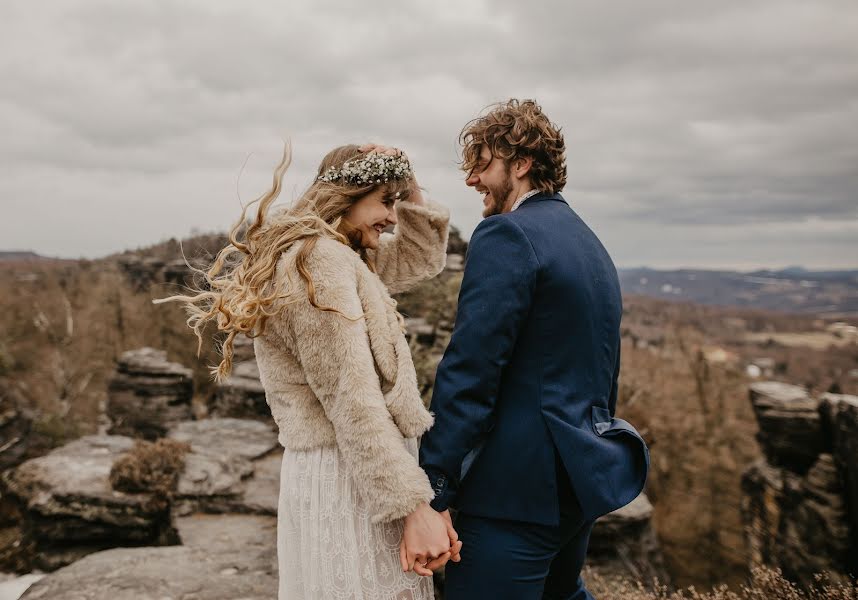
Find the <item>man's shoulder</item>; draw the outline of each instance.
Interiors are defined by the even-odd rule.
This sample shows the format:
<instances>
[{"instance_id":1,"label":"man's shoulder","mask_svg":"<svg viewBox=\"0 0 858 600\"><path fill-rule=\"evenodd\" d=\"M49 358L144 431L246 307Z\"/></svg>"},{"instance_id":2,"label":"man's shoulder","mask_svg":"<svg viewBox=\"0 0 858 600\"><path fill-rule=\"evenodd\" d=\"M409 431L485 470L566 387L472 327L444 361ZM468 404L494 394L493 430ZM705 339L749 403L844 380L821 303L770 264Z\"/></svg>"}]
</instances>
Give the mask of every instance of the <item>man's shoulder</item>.
<instances>
[{"instance_id":1,"label":"man's shoulder","mask_svg":"<svg viewBox=\"0 0 858 600\"><path fill-rule=\"evenodd\" d=\"M527 241L527 235L515 218L513 212L494 215L485 218L477 225L471 238L470 248L492 246L499 244L520 243Z\"/></svg>"}]
</instances>

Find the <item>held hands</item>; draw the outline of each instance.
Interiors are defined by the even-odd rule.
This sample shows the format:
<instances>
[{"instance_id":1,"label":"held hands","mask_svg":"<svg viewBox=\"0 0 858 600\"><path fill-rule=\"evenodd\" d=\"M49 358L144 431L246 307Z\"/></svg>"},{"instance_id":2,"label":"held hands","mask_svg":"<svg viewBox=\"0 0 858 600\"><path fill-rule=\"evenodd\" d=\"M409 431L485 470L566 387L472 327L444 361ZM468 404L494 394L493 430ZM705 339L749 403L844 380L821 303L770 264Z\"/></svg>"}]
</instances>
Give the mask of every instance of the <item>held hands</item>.
<instances>
[{"instance_id":1,"label":"held hands","mask_svg":"<svg viewBox=\"0 0 858 600\"><path fill-rule=\"evenodd\" d=\"M424 502L413 512L405 518L403 537L400 546L400 562L404 572L412 570L419 575L431 576L433 571L439 569L449 561L459 562L462 542L458 540L458 535L453 527L449 510L439 513Z\"/></svg>"},{"instance_id":2,"label":"held hands","mask_svg":"<svg viewBox=\"0 0 858 600\"><path fill-rule=\"evenodd\" d=\"M359 147L359 151L370 154L380 154L390 156L405 156L404 152L398 148L372 143L368 143ZM421 190L416 181L416 177L411 179L411 192L407 200L418 205L424 205L424 201Z\"/></svg>"}]
</instances>

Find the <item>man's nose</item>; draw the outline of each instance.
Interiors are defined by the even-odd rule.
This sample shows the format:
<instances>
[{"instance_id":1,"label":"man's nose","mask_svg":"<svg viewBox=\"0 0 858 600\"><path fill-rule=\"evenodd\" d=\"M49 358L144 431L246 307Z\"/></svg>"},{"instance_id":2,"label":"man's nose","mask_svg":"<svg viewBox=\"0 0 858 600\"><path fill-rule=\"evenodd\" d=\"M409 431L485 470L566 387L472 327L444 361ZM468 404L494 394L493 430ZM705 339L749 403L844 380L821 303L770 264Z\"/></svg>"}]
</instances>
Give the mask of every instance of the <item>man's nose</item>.
<instances>
[{"instance_id":1,"label":"man's nose","mask_svg":"<svg viewBox=\"0 0 858 600\"><path fill-rule=\"evenodd\" d=\"M466 180L465 182L467 186L472 186L470 187L476 186L479 182L479 176L476 174L471 174Z\"/></svg>"}]
</instances>

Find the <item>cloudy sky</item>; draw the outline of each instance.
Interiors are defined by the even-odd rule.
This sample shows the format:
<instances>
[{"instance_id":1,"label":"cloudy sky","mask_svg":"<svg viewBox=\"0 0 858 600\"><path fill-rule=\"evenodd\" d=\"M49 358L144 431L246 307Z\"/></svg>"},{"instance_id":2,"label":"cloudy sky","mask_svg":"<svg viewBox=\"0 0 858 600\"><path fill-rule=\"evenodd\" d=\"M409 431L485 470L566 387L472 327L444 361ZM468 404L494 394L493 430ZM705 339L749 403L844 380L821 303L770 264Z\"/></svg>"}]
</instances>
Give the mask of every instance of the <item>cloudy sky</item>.
<instances>
[{"instance_id":1,"label":"cloudy sky","mask_svg":"<svg viewBox=\"0 0 858 600\"><path fill-rule=\"evenodd\" d=\"M658 0L614 2L430 1L328 1L2 0L0 16L0 249L24 249L61 257L95 257L195 232L225 230L240 213L240 201L250 201L268 186L285 138L291 139L295 156L283 197L288 201L304 190L321 155L338 144L371 140L405 148L431 198L450 206L454 222L467 237L480 219L481 203L457 170L457 135L463 124L489 103L512 97L536 98L566 135L570 177L564 195L599 235L619 266L757 268L800 264L812 268L858 268L858 4L853 0Z\"/></svg>"}]
</instances>

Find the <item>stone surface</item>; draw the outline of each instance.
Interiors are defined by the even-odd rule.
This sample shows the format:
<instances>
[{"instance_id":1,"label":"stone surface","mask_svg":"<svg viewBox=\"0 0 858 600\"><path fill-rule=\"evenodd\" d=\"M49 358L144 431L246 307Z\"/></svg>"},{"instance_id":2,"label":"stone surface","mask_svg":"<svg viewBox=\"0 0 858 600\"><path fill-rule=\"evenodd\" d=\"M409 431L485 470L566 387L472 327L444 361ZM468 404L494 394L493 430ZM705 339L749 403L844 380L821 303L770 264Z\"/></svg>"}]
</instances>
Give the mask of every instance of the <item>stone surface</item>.
<instances>
[{"instance_id":1,"label":"stone surface","mask_svg":"<svg viewBox=\"0 0 858 600\"><path fill-rule=\"evenodd\" d=\"M215 418L178 424L167 434L170 438L189 443L192 451L185 456L185 470L180 476L174 501L176 514L188 514L194 512L276 514L282 449L278 443L276 433L266 424L246 419Z\"/></svg>"},{"instance_id":2,"label":"stone surface","mask_svg":"<svg viewBox=\"0 0 858 600\"><path fill-rule=\"evenodd\" d=\"M36 582L45 576L41 574L28 574L23 576L11 578L4 581L0 582L0 600L18 600L23 593Z\"/></svg>"},{"instance_id":3,"label":"stone surface","mask_svg":"<svg viewBox=\"0 0 858 600\"><path fill-rule=\"evenodd\" d=\"M133 253L129 253L118 257L117 262L120 268L125 274L129 281L136 291L144 291L153 283L161 280L161 273L165 263L161 259L154 257L148 257Z\"/></svg>"},{"instance_id":4,"label":"stone surface","mask_svg":"<svg viewBox=\"0 0 858 600\"><path fill-rule=\"evenodd\" d=\"M111 424L108 433L153 439L162 437L172 425L192 418L191 402L193 391L192 371L178 364L167 361L166 352L149 348L143 348L123 353L118 362L117 371L109 384L106 412Z\"/></svg>"},{"instance_id":5,"label":"stone surface","mask_svg":"<svg viewBox=\"0 0 858 600\"><path fill-rule=\"evenodd\" d=\"M811 398L803 389L779 383L769 382L751 385L751 400L760 423L759 441L766 455L747 469L742 478L742 513L751 565L779 566L787 577L805 586L811 584L815 573L826 572L834 579L844 579L847 573L858 574L858 544L856 540L855 495L858 490L858 398L825 393L819 400Z\"/></svg>"},{"instance_id":6,"label":"stone surface","mask_svg":"<svg viewBox=\"0 0 858 600\"><path fill-rule=\"evenodd\" d=\"M822 430L818 401L810 397L805 389L795 386L778 382L761 382L750 385L750 398L759 427L758 440L769 463L789 469L802 475L815 462L816 458L826 447L826 440Z\"/></svg>"},{"instance_id":7,"label":"stone surface","mask_svg":"<svg viewBox=\"0 0 858 600\"><path fill-rule=\"evenodd\" d=\"M741 484L743 493L741 506L743 523L751 565L771 565L775 563L775 555L778 542L778 532L781 520L784 479L782 470L772 466L763 459L759 459L743 473Z\"/></svg>"},{"instance_id":8,"label":"stone surface","mask_svg":"<svg viewBox=\"0 0 858 600\"><path fill-rule=\"evenodd\" d=\"M75 560L84 554L109 547L170 544L178 540L170 524L169 508L149 494L129 494L113 490L109 481L110 467L118 457L132 448L134 440L128 437L97 435L84 437L41 457L29 460L2 475L3 493L18 504L22 520L23 546L34 549L33 565L44 570L49 570Z\"/></svg>"},{"instance_id":9,"label":"stone surface","mask_svg":"<svg viewBox=\"0 0 858 600\"><path fill-rule=\"evenodd\" d=\"M587 564L606 572L621 573L631 580L640 581L651 581L654 577L667 584L669 579L660 547L651 522L653 508L646 495L642 493L628 505L598 519L595 524L591 535L588 549Z\"/></svg>"},{"instance_id":10,"label":"stone surface","mask_svg":"<svg viewBox=\"0 0 858 600\"><path fill-rule=\"evenodd\" d=\"M831 454L822 454L806 476L797 481L788 476L785 480L782 508L782 515L775 560L789 578L807 586L813 583L814 574L826 572L834 575L846 573L850 544L850 535L842 484Z\"/></svg>"},{"instance_id":11,"label":"stone surface","mask_svg":"<svg viewBox=\"0 0 858 600\"><path fill-rule=\"evenodd\" d=\"M213 417L228 417L244 419L256 419L265 423L273 429L275 425L265 395L265 391L259 378L259 372L255 357L250 360L235 364L231 375L222 383L218 384L208 406L209 415Z\"/></svg>"},{"instance_id":12,"label":"stone surface","mask_svg":"<svg viewBox=\"0 0 858 600\"><path fill-rule=\"evenodd\" d=\"M852 536L852 548L849 561L858 574L858 396L830 394L824 394L821 399L821 411L831 433L832 452L836 463L842 475Z\"/></svg>"},{"instance_id":13,"label":"stone surface","mask_svg":"<svg viewBox=\"0 0 858 600\"><path fill-rule=\"evenodd\" d=\"M277 599L276 518L244 515L195 516L177 520L177 527L184 545L160 548L115 549L93 554L36 582L22 595L22 600L63 598L69 600L163 600L272 600Z\"/></svg>"}]
</instances>

